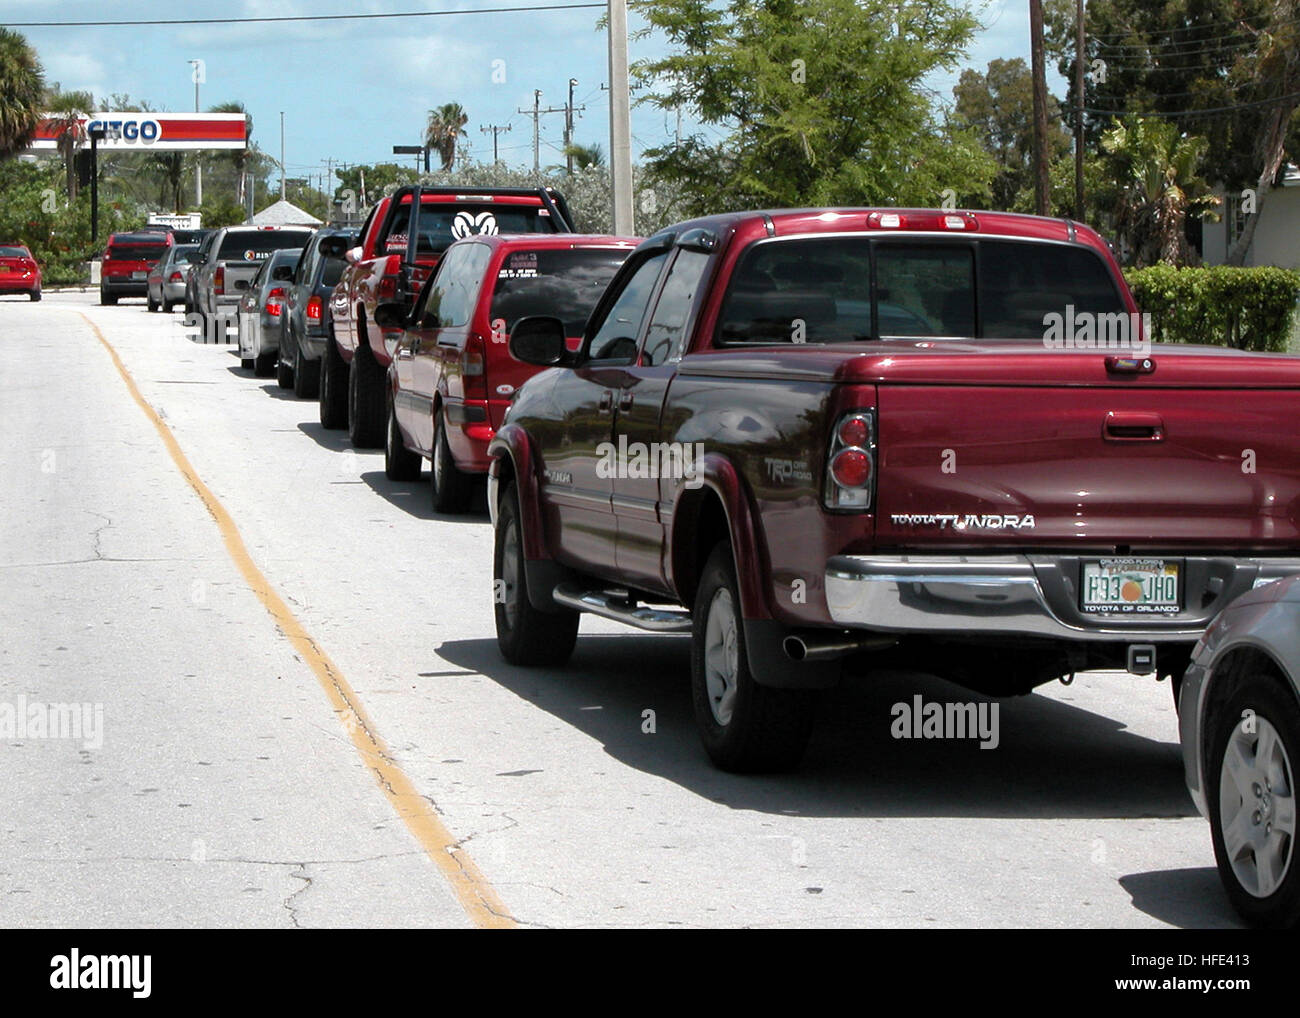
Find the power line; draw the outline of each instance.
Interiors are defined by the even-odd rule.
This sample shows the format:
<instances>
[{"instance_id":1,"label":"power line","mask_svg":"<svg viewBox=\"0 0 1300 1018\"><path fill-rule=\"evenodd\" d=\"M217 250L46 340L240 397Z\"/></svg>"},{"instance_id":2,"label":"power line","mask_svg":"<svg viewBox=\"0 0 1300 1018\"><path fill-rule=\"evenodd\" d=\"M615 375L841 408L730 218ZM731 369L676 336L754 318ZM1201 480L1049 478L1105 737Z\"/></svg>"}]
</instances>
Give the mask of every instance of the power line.
<instances>
[{"instance_id":1,"label":"power line","mask_svg":"<svg viewBox=\"0 0 1300 1018\"><path fill-rule=\"evenodd\" d=\"M1236 17L1215 21L1201 22L1191 25L1159 30L1167 33L1201 31L1216 31L1225 25L1246 25L1245 19L1241 17ZM1099 33L1089 32L1090 38L1099 39L1130 38L1135 35L1143 34L1139 29L1132 29L1125 31L1106 33ZM1260 27L1257 31L1265 31L1269 29L1300 23L1300 19L1288 19Z\"/></svg>"},{"instance_id":2,"label":"power line","mask_svg":"<svg viewBox=\"0 0 1300 1018\"><path fill-rule=\"evenodd\" d=\"M123 27L243 24L307 22L358 21L401 18L415 18L477 14L590 9L607 7L605 2L584 2L568 4L547 4L507 7L476 8L459 10L352 14L209 18L79 21L7 22L9 28Z\"/></svg>"},{"instance_id":3,"label":"power line","mask_svg":"<svg viewBox=\"0 0 1300 1018\"><path fill-rule=\"evenodd\" d=\"M1174 119L1184 117L1230 113L1240 110L1282 104L1294 101L1300 101L1300 92L1296 92L1274 98L1225 106L1172 112L1165 111L1108 110L1085 107L1084 112L1090 115L1115 116L1161 117Z\"/></svg>"}]
</instances>

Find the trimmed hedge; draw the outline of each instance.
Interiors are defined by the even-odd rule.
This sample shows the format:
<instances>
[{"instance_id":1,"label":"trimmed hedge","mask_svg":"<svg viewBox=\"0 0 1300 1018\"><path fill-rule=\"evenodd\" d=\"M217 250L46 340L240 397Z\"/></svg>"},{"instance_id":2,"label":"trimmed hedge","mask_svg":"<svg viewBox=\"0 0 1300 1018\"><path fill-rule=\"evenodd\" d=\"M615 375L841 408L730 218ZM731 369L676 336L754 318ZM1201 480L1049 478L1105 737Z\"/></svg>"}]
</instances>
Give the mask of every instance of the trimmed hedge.
<instances>
[{"instance_id":1,"label":"trimmed hedge","mask_svg":"<svg viewBox=\"0 0 1300 1018\"><path fill-rule=\"evenodd\" d=\"M1240 267L1222 266L1178 268L1165 264L1127 271L1125 275L1141 312L1150 314L1154 342L1211 344L1255 351L1286 352L1300 289L1300 272L1274 267Z\"/></svg>"}]
</instances>

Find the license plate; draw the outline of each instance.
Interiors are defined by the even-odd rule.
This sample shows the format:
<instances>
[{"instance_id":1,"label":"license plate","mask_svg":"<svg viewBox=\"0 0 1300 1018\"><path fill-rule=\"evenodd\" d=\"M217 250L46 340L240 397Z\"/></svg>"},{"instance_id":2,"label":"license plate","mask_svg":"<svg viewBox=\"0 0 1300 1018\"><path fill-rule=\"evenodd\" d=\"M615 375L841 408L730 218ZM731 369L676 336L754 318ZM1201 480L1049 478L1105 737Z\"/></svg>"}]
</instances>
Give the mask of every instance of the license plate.
<instances>
[{"instance_id":1,"label":"license plate","mask_svg":"<svg viewBox=\"0 0 1300 1018\"><path fill-rule=\"evenodd\" d=\"M136 280L143 280L147 279L148 273L147 271L136 271L132 273L132 278Z\"/></svg>"},{"instance_id":2,"label":"license plate","mask_svg":"<svg viewBox=\"0 0 1300 1018\"><path fill-rule=\"evenodd\" d=\"M0 272L7 273L11 271L10 267L6 265L0 265Z\"/></svg>"},{"instance_id":3,"label":"license plate","mask_svg":"<svg viewBox=\"0 0 1300 1018\"><path fill-rule=\"evenodd\" d=\"M1080 576L1081 586L1080 602L1083 612L1146 614L1169 614L1178 612L1181 606L1181 578L1180 563L1161 559L1125 558L1110 558L1083 562Z\"/></svg>"}]
</instances>

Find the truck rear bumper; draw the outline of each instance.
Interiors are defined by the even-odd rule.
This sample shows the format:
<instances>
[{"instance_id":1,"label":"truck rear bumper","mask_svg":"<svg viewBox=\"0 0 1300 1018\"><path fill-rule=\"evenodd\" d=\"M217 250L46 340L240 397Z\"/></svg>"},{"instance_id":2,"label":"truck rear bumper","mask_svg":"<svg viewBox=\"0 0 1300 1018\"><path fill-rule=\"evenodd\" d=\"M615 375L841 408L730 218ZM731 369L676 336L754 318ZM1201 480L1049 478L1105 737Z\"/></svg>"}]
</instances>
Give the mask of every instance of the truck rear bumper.
<instances>
[{"instance_id":1,"label":"truck rear bumper","mask_svg":"<svg viewBox=\"0 0 1300 1018\"><path fill-rule=\"evenodd\" d=\"M1256 584L1300 573L1300 559L1165 555L1183 564L1184 589L1182 610L1167 614L1091 614L1078 608L1080 564L1087 555L849 555L830 558L824 575L828 610L837 625L888 632L1028 636L1077 641L1195 642L1219 611Z\"/></svg>"}]
</instances>

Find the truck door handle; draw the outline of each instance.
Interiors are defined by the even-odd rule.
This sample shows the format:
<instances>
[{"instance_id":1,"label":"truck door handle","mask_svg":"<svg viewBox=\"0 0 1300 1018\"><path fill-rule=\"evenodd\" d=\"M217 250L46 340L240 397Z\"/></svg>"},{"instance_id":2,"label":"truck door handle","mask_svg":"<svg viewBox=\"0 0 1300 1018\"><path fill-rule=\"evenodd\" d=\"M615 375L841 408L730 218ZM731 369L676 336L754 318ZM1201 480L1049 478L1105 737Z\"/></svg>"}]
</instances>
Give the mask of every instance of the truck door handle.
<instances>
[{"instance_id":1,"label":"truck door handle","mask_svg":"<svg viewBox=\"0 0 1300 1018\"><path fill-rule=\"evenodd\" d=\"M1156 442L1163 441L1165 437L1164 422L1158 414L1141 412L1112 412L1107 413L1103 429L1103 438L1108 441L1125 442Z\"/></svg>"},{"instance_id":2,"label":"truck door handle","mask_svg":"<svg viewBox=\"0 0 1300 1018\"><path fill-rule=\"evenodd\" d=\"M604 413L611 411L613 400L613 395L612 390L603 390L600 396L598 404L598 411Z\"/></svg>"},{"instance_id":3,"label":"truck door handle","mask_svg":"<svg viewBox=\"0 0 1300 1018\"><path fill-rule=\"evenodd\" d=\"M634 401L633 393L629 390L625 390L621 393L618 405L619 412L626 412L632 409Z\"/></svg>"}]
</instances>

